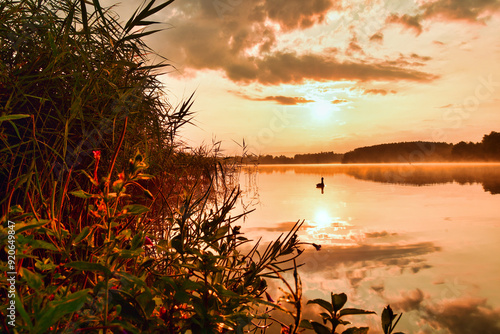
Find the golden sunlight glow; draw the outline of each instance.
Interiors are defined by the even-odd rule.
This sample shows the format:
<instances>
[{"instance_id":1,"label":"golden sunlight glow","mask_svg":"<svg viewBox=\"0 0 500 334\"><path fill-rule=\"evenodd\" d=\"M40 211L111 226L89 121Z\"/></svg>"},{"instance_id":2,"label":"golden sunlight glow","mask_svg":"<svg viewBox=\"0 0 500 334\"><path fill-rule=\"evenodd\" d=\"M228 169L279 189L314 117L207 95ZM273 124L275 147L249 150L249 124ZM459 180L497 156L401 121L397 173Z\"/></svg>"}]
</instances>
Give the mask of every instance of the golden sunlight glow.
<instances>
[{"instance_id":1,"label":"golden sunlight glow","mask_svg":"<svg viewBox=\"0 0 500 334\"><path fill-rule=\"evenodd\" d=\"M340 219L340 217L332 217L330 213L327 209L319 208L315 211L314 219L308 222L307 235L306 240L312 242L316 242L328 240L329 243L336 243L344 245L353 241L348 236L352 227L349 223Z\"/></svg>"},{"instance_id":2,"label":"golden sunlight glow","mask_svg":"<svg viewBox=\"0 0 500 334\"><path fill-rule=\"evenodd\" d=\"M330 226L332 222L332 218L329 213L326 210L322 209L316 212L314 222L316 227L319 228L326 228Z\"/></svg>"},{"instance_id":3,"label":"golden sunlight glow","mask_svg":"<svg viewBox=\"0 0 500 334\"><path fill-rule=\"evenodd\" d=\"M332 114L336 109L336 107L329 102L327 101L318 101L310 104L310 109L313 117L317 120L321 121L329 119Z\"/></svg>"}]
</instances>

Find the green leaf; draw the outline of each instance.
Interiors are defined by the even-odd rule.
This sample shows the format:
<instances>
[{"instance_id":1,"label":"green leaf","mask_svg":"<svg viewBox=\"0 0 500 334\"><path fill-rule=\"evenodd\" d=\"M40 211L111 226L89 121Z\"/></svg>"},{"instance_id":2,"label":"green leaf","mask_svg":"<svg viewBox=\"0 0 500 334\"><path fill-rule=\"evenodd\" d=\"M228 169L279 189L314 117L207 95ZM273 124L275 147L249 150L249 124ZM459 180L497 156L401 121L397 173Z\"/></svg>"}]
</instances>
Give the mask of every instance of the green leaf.
<instances>
[{"instance_id":1,"label":"green leaf","mask_svg":"<svg viewBox=\"0 0 500 334\"><path fill-rule=\"evenodd\" d=\"M364 310L353 308L346 308L339 311L339 317L341 317L345 315L349 315L366 314L376 314L375 312L371 311Z\"/></svg>"},{"instance_id":2,"label":"green leaf","mask_svg":"<svg viewBox=\"0 0 500 334\"><path fill-rule=\"evenodd\" d=\"M333 317L333 308L331 304L326 301L322 299L315 299L307 302L307 304L317 304L330 312L332 315Z\"/></svg>"},{"instance_id":3,"label":"green leaf","mask_svg":"<svg viewBox=\"0 0 500 334\"><path fill-rule=\"evenodd\" d=\"M26 230L35 229L44 225L50 222L50 220L46 219L42 219L44 220L39 220L39 222L34 224L28 224L30 225L24 224L16 224L16 233L20 233L26 231Z\"/></svg>"},{"instance_id":4,"label":"green leaf","mask_svg":"<svg viewBox=\"0 0 500 334\"><path fill-rule=\"evenodd\" d=\"M69 194L73 195L73 196L86 199L94 197L96 197L96 195L93 195L86 192L82 190L79 190L75 191L69 192Z\"/></svg>"},{"instance_id":5,"label":"green leaf","mask_svg":"<svg viewBox=\"0 0 500 334\"><path fill-rule=\"evenodd\" d=\"M144 241L144 237L143 237L142 233L137 233L133 238L131 244L131 250L135 250L136 249L142 245Z\"/></svg>"},{"instance_id":6,"label":"green leaf","mask_svg":"<svg viewBox=\"0 0 500 334\"><path fill-rule=\"evenodd\" d=\"M314 330L317 334L331 334L331 330L327 327L320 323L313 321L312 320L311 324Z\"/></svg>"},{"instance_id":7,"label":"green leaf","mask_svg":"<svg viewBox=\"0 0 500 334\"><path fill-rule=\"evenodd\" d=\"M32 288L36 290L39 290L42 286L43 285L42 280L40 276L40 274L34 273L29 270L25 268L22 268L20 273L22 277L26 280L27 284Z\"/></svg>"},{"instance_id":8,"label":"green leaf","mask_svg":"<svg viewBox=\"0 0 500 334\"><path fill-rule=\"evenodd\" d=\"M144 213L149 211L149 208L145 206L138 204L131 204L133 205L128 205L123 208L128 214L137 215Z\"/></svg>"},{"instance_id":9,"label":"green leaf","mask_svg":"<svg viewBox=\"0 0 500 334\"><path fill-rule=\"evenodd\" d=\"M90 230L89 226L87 226L83 228L83 229L77 237L73 240L72 244L75 245L77 244L88 236L90 232Z\"/></svg>"},{"instance_id":10,"label":"green leaf","mask_svg":"<svg viewBox=\"0 0 500 334\"><path fill-rule=\"evenodd\" d=\"M333 309L335 313L340 310L344 306L347 301L347 295L344 293L339 294L335 294L331 293L331 297Z\"/></svg>"},{"instance_id":11,"label":"green leaf","mask_svg":"<svg viewBox=\"0 0 500 334\"><path fill-rule=\"evenodd\" d=\"M27 114L10 114L12 115L0 116L0 122L5 121L17 120L18 119L27 118L31 116Z\"/></svg>"},{"instance_id":12,"label":"green leaf","mask_svg":"<svg viewBox=\"0 0 500 334\"><path fill-rule=\"evenodd\" d=\"M33 249L45 249L55 251L59 250L53 245L54 244L41 240L33 240L27 243L32 246Z\"/></svg>"},{"instance_id":13,"label":"green leaf","mask_svg":"<svg viewBox=\"0 0 500 334\"><path fill-rule=\"evenodd\" d=\"M21 316L28 326L30 330L29 332L32 333L33 331L33 325L30 317L24 308L24 306L20 299L19 298L17 292L14 297L15 298L16 306L16 310Z\"/></svg>"},{"instance_id":14,"label":"green leaf","mask_svg":"<svg viewBox=\"0 0 500 334\"><path fill-rule=\"evenodd\" d=\"M98 187L99 185L99 183L90 175L84 170L80 171L85 175L94 186Z\"/></svg>"},{"instance_id":15,"label":"green leaf","mask_svg":"<svg viewBox=\"0 0 500 334\"><path fill-rule=\"evenodd\" d=\"M228 231L230 227L229 225L225 225L218 229L215 236L215 239L219 239L223 237Z\"/></svg>"},{"instance_id":16,"label":"green leaf","mask_svg":"<svg viewBox=\"0 0 500 334\"><path fill-rule=\"evenodd\" d=\"M55 324L63 317L67 314L75 312L81 309L87 300L90 289L86 289L69 295L58 300L57 301L49 302L43 310L39 313L40 317L39 317L34 330L35 333L47 333L50 326Z\"/></svg>"},{"instance_id":17,"label":"green leaf","mask_svg":"<svg viewBox=\"0 0 500 334\"><path fill-rule=\"evenodd\" d=\"M146 317L145 313L143 309L136 299L130 294L124 291L117 289L109 289L110 298L109 302L112 306L117 304L121 305L121 315L143 325L147 324L146 323Z\"/></svg>"},{"instance_id":18,"label":"green leaf","mask_svg":"<svg viewBox=\"0 0 500 334\"><path fill-rule=\"evenodd\" d=\"M41 271L50 270L52 270L56 268L57 266L51 262L47 263L44 263L40 261L37 258L37 262L35 264L35 268Z\"/></svg>"},{"instance_id":19,"label":"green leaf","mask_svg":"<svg viewBox=\"0 0 500 334\"><path fill-rule=\"evenodd\" d=\"M84 262L80 261L77 261L66 264L65 267L72 268L77 270L86 271L100 271L104 273L108 277L112 275L110 269L98 263Z\"/></svg>"},{"instance_id":20,"label":"green leaf","mask_svg":"<svg viewBox=\"0 0 500 334\"><path fill-rule=\"evenodd\" d=\"M117 253L119 257L124 259L131 258L136 258L145 251L141 248L136 248L138 249L130 250L121 250Z\"/></svg>"}]
</instances>

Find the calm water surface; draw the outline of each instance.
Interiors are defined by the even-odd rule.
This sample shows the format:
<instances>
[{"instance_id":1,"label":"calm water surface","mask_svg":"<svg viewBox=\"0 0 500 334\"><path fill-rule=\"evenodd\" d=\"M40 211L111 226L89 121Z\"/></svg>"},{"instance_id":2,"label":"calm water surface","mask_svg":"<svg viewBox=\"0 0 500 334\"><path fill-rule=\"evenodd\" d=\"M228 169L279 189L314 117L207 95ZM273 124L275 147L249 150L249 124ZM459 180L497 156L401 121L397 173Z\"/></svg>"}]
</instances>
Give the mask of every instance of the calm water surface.
<instances>
[{"instance_id":1,"label":"calm water surface","mask_svg":"<svg viewBox=\"0 0 500 334\"><path fill-rule=\"evenodd\" d=\"M378 315L346 319L358 326L369 325L371 333L379 333L379 318L382 308L389 303L395 311L405 313L397 328L406 333L500 333L500 164L472 164L429 164L425 165L299 165L250 167L243 170L240 180L243 193L241 206L254 210L243 224L243 231L252 239L270 240L287 231L299 220L305 222L299 233L301 241L322 244L321 252L309 246L299 259L304 263L299 272L304 286L305 299L328 298L330 291L337 293L344 292L349 296L348 306L374 310ZM324 176L325 187L323 193L315 186L319 181ZM316 313L314 309L308 308L309 316Z\"/></svg>"}]
</instances>

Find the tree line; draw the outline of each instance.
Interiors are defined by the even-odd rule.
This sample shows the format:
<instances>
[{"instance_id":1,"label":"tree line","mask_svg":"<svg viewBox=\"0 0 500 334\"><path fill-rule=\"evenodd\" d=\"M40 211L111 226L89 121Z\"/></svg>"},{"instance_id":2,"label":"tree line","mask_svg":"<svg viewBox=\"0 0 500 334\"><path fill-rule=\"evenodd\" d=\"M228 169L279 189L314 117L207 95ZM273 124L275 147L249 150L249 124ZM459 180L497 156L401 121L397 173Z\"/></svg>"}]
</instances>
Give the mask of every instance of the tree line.
<instances>
[{"instance_id":1,"label":"tree line","mask_svg":"<svg viewBox=\"0 0 500 334\"><path fill-rule=\"evenodd\" d=\"M343 155L338 153L330 152L320 152L322 153L297 154L292 157L287 157L283 155L277 156L268 155L258 156L258 162L262 164L309 164L332 163L340 163L342 159Z\"/></svg>"},{"instance_id":2,"label":"tree line","mask_svg":"<svg viewBox=\"0 0 500 334\"><path fill-rule=\"evenodd\" d=\"M466 142L462 141L456 144L441 142L419 141L388 143L357 148L344 154L331 152L297 154L292 157L288 157L284 155L275 156L271 155L260 155L253 161L262 164L307 164L330 163L407 163L438 162L481 162L500 161L500 133L493 131L489 134L485 134L481 142Z\"/></svg>"}]
</instances>

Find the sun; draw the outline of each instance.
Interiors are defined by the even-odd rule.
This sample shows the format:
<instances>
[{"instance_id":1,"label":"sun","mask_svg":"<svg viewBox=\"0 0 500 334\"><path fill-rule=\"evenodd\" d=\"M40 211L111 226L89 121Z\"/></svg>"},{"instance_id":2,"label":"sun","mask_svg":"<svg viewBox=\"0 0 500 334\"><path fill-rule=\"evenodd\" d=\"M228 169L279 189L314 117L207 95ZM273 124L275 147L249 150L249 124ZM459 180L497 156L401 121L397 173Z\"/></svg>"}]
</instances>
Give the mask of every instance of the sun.
<instances>
[{"instance_id":1,"label":"sun","mask_svg":"<svg viewBox=\"0 0 500 334\"><path fill-rule=\"evenodd\" d=\"M326 210L322 209L316 212L314 222L315 223L317 228L326 228L330 226L332 222L332 218L328 212Z\"/></svg>"},{"instance_id":2,"label":"sun","mask_svg":"<svg viewBox=\"0 0 500 334\"><path fill-rule=\"evenodd\" d=\"M319 121L323 121L329 119L335 110L335 106L333 106L330 102L326 101L319 101L312 103L309 107L311 111L311 114L313 118Z\"/></svg>"}]
</instances>

